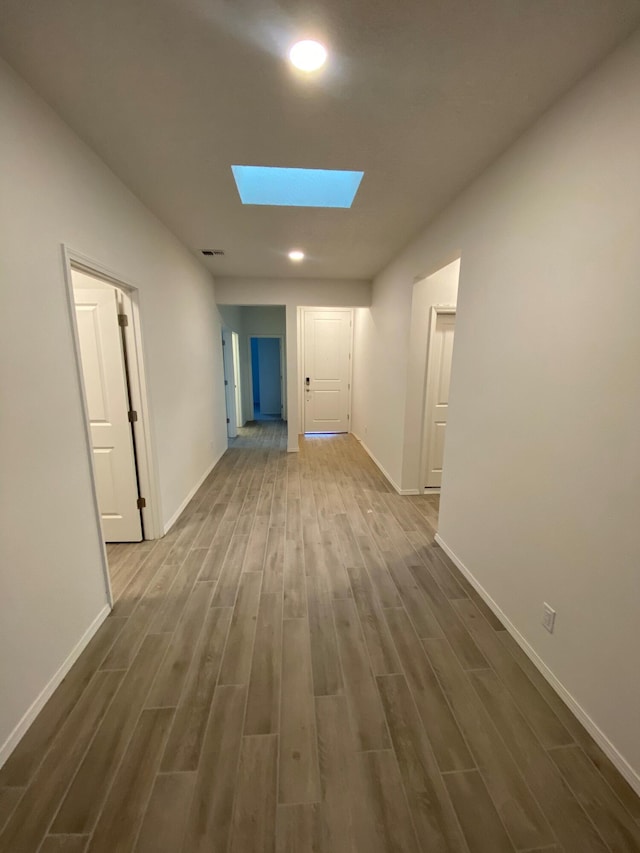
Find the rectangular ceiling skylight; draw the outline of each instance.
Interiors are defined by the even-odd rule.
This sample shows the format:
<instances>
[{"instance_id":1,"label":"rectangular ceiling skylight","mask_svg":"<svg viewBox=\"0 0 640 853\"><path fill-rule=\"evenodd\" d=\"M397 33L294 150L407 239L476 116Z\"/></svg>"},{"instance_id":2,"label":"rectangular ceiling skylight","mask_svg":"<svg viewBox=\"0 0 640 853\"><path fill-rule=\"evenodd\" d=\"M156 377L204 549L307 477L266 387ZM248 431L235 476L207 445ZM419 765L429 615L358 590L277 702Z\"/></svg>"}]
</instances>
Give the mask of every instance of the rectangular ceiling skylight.
<instances>
[{"instance_id":1,"label":"rectangular ceiling skylight","mask_svg":"<svg viewBox=\"0 0 640 853\"><path fill-rule=\"evenodd\" d=\"M350 208L360 184L364 173L360 171L350 171L232 165L232 170L242 203L248 205L260 205L341 208Z\"/></svg>"}]
</instances>

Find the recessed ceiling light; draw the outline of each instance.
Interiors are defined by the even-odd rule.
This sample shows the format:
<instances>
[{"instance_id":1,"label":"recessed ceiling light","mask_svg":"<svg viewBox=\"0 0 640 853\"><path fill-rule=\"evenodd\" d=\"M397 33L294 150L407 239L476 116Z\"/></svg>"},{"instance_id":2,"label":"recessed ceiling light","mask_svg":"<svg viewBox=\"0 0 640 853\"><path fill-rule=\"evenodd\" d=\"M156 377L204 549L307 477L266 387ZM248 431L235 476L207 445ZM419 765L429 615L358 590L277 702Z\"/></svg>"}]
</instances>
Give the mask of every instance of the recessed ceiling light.
<instances>
[{"instance_id":1,"label":"recessed ceiling light","mask_svg":"<svg viewBox=\"0 0 640 853\"><path fill-rule=\"evenodd\" d=\"M288 253L288 257L294 262L298 262L303 260L305 256L301 250L293 250Z\"/></svg>"},{"instance_id":2,"label":"recessed ceiling light","mask_svg":"<svg viewBox=\"0 0 640 853\"><path fill-rule=\"evenodd\" d=\"M317 70L323 66L327 57L327 51L325 47L317 41L311 40L301 40L293 45L289 53L289 58L292 64L297 68L306 72L312 72Z\"/></svg>"}]
</instances>

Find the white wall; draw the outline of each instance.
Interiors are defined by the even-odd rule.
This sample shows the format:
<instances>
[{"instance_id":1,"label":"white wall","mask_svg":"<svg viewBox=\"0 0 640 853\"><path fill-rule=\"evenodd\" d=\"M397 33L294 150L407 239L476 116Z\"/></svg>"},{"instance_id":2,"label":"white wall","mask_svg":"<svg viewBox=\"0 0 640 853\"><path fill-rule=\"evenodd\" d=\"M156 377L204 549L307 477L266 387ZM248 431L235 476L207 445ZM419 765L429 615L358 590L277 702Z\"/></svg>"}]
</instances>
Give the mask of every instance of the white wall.
<instances>
[{"instance_id":1,"label":"white wall","mask_svg":"<svg viewBox=\"0 0 640 853\"><path fill-rule=\"evenodd\" d=\"M371 282L356 280L280 279L236 278L221 278L216 281L216 298L219 305L284 305L286 310L286 336L288 341L286 356L286 389L288 424L288 451L298 451L299 418L298 345L298 306L338 307L368 306L371 302Z\"/></svg>"},{"instance_id":2,"label":"white wall","mask_svg":"<svg viewBox=\"0 0 640 853\"><path fill-rule=\"evenodd\" d=\"M640 679L637 672L640 643L640 540L636 532L640 513L640 241L638 237L640 188L640 33L636 35L561 102L415 240L374 282L371 320L366 324L360 357L366 359L371 377L365 395L358 398L358 423L369 423L368 439L373 452L395 476L402 477L402 438L405 434L407 361L411 322L412 279L460 255L462 259L439 535L617 751L617 761L640 790ZM540 625L543 600L558 610L556 633L549 635Z\"/></svg>"},{"instance_id":3,"label":"white wall","mask_svg":"<svg viewBox=\"0 0 640 853\"><path fill-rule=\"evenodd\" d=\"M169 519L226 446L220 347L214 345L219 324L211 276L5 64L0 62L0 250L3 332L0 336L1 454L0 516L2 520L0 616L0 749L107 604L101 569L102 548L93 508L89 466L62 261L61 243L92 258L138 288L163 519Z\"/></svg>"}]
</instances>

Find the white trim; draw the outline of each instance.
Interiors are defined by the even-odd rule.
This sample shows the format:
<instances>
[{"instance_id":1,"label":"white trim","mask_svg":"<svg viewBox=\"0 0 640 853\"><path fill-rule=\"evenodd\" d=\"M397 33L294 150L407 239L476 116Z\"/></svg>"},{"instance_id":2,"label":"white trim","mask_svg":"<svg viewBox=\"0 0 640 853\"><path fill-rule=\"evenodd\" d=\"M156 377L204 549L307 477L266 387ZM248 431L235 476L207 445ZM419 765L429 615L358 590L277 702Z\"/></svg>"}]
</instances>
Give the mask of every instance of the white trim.
<instances>
[{"instance_id":1,"label":"white trim","mask_svg":"<svg viewBox=\"0 0 640 853\"><path fill-rule=\"evenodd\" d=\"M510 634L565 704L584 726L633 789L640 795L640 775L636 772L569 691L555 675L470 571L443 540L437 532L435 540L494 613Z\"/></svg>"},{"instance_id":2,"label":"white trim","mask_svg":"<svg viewBox=\"0 0 640 853\"><path fill-rule=\"evenodd\" d=\"M398 494L403 496L420 494L419 490L415 489L401 489L397 483L392 478L363 441L354 433L352 434L369 456L376 465L387 480L393 487Z\"/></svg>"},{"instance_id":3,"label":"white trim","mask_svg":"<svg viewBox=\"0 0 640 853\"><path fill-rule=\"evenodd\" d=\"M163 535L166 535L182 513L188 504L227 450L226 446L207 469L191 490L177 509L164 526L164 530Z\"/></svg>"},{"instance_id":4,"label":"white trim","mask_svg":"<svg viewBox=\"0 0 640 853\"><path fill-rule=\"evenodd\" d=\"M27 710L0 748L0 767L2 767L18 744L28 729L92 638L111 611L110 605L105 605L83 634L70 653L44 688Z\"/></svg>"},{"instance_id":5,"label":"white trim","mask_svg":"<svg viewBox=\"0 0 640 853\"><path fill-rule=\"evenodd\" d=\"M441 491L441 487L424 487L422 494L426 496L433 495L440 495Z\"/></svg>"},{"instance_id":6,"label":"white trim","mask_svg":"<svg viewBox=\"0 0 640 853\"><path fill-rule=\"evenodd\" d=\"M93 463L90 427L82 372L73 293L72 267L88 273L113 285L121 291L131 307L131 325L126 331L128 342L134 344L129 347L130 363L130 393L140 415L136 430L136 449L138 460L138 474L140 489L148 504L142 510L145 540L159 538L162 534L162 515L160 494L158 487L157 466L151 428L151 417L146 376L144 368L144 353L140 320L139 289L127 282L126 278L111 270L99 262L67 246L62 244L64 271L80 393L83 403L87 451L89 456L95 508L99 536L104 548ZM104 567L111 604L112 600L105 548L104 555Z\"/></svg>"}]
</instances>

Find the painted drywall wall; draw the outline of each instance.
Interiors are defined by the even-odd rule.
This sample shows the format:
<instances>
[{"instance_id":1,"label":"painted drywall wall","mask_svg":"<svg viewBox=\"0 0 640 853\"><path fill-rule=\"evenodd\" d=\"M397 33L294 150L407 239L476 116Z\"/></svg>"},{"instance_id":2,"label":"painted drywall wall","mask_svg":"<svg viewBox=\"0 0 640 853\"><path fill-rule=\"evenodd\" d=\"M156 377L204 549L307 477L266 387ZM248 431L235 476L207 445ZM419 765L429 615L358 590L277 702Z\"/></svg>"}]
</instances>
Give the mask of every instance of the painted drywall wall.
<instances>
[{"instance_id":1,"label":"painted drywall wall","mask_svg":"<svg viewBox=\"0 0 640 853\"><path fill-rule=\"evenodd\" d=\"M101 568L102 548L95 516L61 247L63 243L102 264L139 289L143 338L163 520L169 519L226 447L221 356L212 331L219 323L211 274L144 208L113 174L4 63L0 64L0 246L2 317L11 318L0 337L0 378L2 431L0 477L2 532L0 615L0 685L0 747L7 740L107 603Z\"/></svg>"},{"instance_id":2,"label":"painted drywall wall","mask_svg":"<svg viewBox=\"0 0 640 853\"><path fill-rule=\"evenodd\" d=\"M413 279L462 256L440 521L441 539L464 565L608 741L620 765L640 790L640 685L637 650L640 646L640 543L636 531L640 508L640 332L640 241L638 237L640 186L640 110L640 34L635 35L548 113L374 280L371 319L358 329L363 336L359 357L367 362L370 381L358 400L357 423L368 423L368 446L396 478L402 478L408 367ZM549 635L541 625L543 600L558 610L555 634Z\"/></svg>"},{"instance_id":3,"label":"painted drywall wall","mask_svg":"<svg viewBox=\"0 0 640 853\"><path fill-rule=\"evenodd\" d=\"M221 311L228 305L258 306L263 305L284 305L286 314L286 338L287 342L285 366L286 370L286 407L288 423L288 451L293 452L298 450L298 435L300 431L298 363L299 359L298 334L298 306L335 307L369 306L371 302L371 282L356 280L276 279L240 278L221 278L216 280L216 298Z\"/></svg>"}]
</instances>

